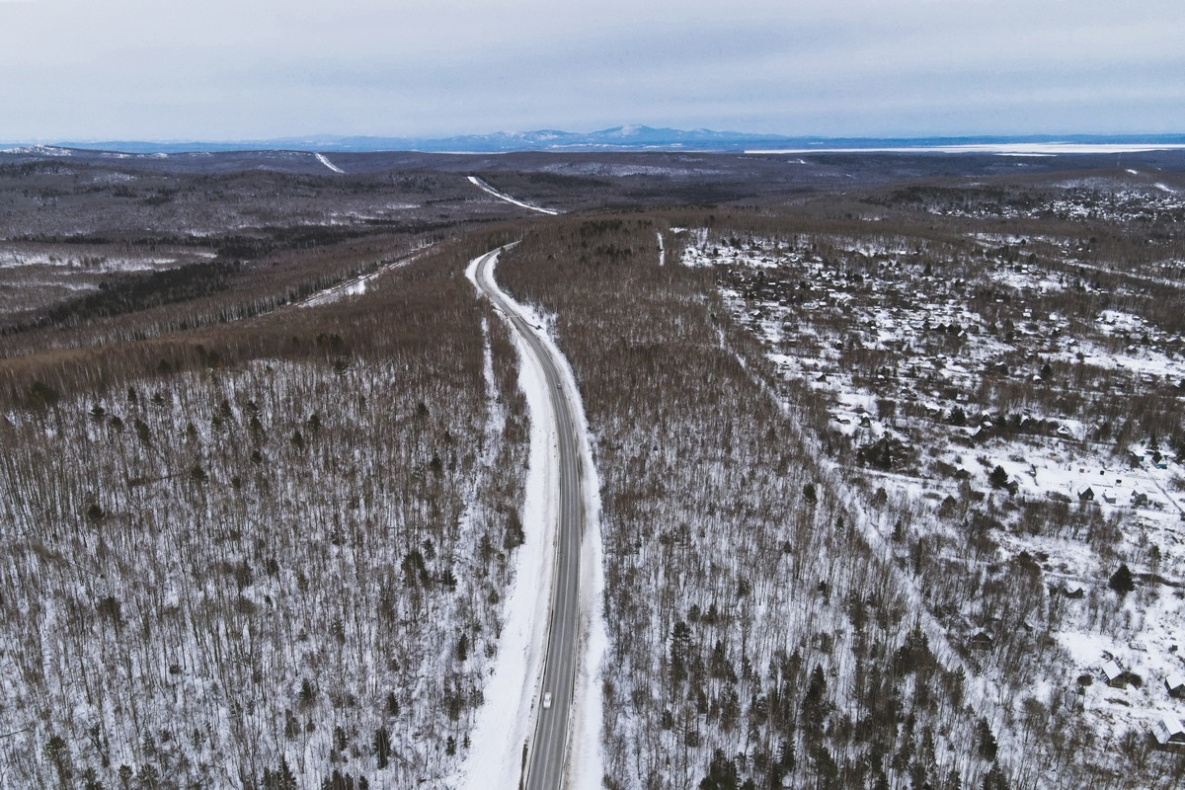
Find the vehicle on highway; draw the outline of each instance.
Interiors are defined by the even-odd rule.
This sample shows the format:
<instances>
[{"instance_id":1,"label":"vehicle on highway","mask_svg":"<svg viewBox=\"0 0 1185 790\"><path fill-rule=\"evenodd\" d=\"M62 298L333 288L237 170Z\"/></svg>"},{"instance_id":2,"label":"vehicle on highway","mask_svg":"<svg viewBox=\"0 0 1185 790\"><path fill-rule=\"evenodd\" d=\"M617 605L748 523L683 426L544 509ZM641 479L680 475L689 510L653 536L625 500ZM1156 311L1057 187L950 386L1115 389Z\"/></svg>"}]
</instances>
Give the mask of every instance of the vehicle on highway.
<instances>
[{"instance_id":1,"label":"vehicle on highway","mask_svg":"<svg viewBox=\"0 0 1185 790\"><path fill-rule=\"evenodd\" d=\"M550 709L552 702L552 692L545 692L543 696L543 701L542 705L545 710Z\"/></svg>"}]
</instances>

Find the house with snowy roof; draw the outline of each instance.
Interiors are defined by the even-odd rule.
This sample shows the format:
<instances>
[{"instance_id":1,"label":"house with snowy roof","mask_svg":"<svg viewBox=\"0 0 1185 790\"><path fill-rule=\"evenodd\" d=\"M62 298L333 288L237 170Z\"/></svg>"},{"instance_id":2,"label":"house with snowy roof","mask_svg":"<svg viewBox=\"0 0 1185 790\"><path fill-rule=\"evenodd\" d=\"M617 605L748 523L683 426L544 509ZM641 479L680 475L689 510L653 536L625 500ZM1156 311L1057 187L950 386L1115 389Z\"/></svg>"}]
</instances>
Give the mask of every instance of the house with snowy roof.
<instances>
[{"instance_id":1,"label":"house with snowy roof","mask_svg":"<svg viewBox=\"0 0 1185 790\"><path fill-rule=\"evenodd\" d=\"M1161 748L1185 748L1185 727L1173 713L1165 713L1152 725L1152 736Z\"/></svg>"},{"instance_id":2,"label":"house with snowy roof","mask_svg":"<svg viewBox=\"0 0 1185 790\"><path fill-rule=\"evenodd\" d=\"M1126 672L1113 660L1105 662L1101 669L1103 677L1108 686L1116 688L1125 688L1127 684Z\"/></svg>"},{"instance_id":3,"label":"house with snowy roof","mask_svg":"<svg viewBox=\"0 0 1185 790\"><path fill-rule=\"evenodd\" d=\"M1082 584L1071 580L1063 580L1060 584L1055 586L1054 590L1060 593L1067 598L1074 599L1082 599L1085 595L1085 589Z\"/></svg>"},{"instance_id":4,"label":"house with snowy roof","mask_svg":"<svg viewBox=\"0 0 1185 790\"><path fill-rule=\"evenodd\" d=\"M967 644L970 649L979 650L991 650L994 644L994 640L992 636L984 630L980 630L969 638Z\"/></svg>"},{"instance_id":5,"label":"house with snowy roof","mask_svg":"<svg viewBox=\"0 0 1185 790\"><path fill-rule=\"evenodd\" d=\"M1166 689L1171 697L1178 698L1185 698L1185 678L1179 672L1172 672L1166 677L1164 681Z\"/></svg>"}]
</instances>

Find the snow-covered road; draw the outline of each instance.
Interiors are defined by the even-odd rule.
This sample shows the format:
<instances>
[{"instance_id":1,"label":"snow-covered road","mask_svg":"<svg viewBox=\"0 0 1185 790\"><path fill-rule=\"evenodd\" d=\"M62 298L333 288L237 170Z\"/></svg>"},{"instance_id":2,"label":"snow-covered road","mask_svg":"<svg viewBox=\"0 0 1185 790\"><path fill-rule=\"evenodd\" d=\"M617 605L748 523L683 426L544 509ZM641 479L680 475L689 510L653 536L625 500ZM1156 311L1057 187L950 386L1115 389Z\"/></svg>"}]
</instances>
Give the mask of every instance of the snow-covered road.
<instances>
[{"instance_id":1,"label":"snow-covered road","mask_svg":"<svg viewBox=\"0 0 1185 790\"><path fill-rule=\"evenodd\" d=\"M499 199L517 206L533 211L549 215L558 215L560 211L541 207L524 202L495 189L481 179L475 176L469 176L468 181L486 193Z\"/></svg>"},{"instance_id":2,"label":"snow-covered road","mask_svg":"<svg viewBox=\"0 0 1185 790\"><path fill-rule=\"evenodd\" d=\"M315 158L322 164L324 165L332 171L339 174L345 174L345 171L330 161L327 156L320 153L314 153Z\"/></svg>"},{"instance_id":3,"label":"snow-covered road","mask_svg":"<svg viewBox=\"0 0 1185 790\"><path fill-rule=\"evenodd\" d=\"M520 385L525 392L531 424L529 463L523 519L527 539L515 558L515 580L506 601L505 620L494 669L484 691L484 704L472 734L470 753L455 784L468 790L519 787L526 767L526 788L567 786L581 790L599 788L603 771L600 744L602 709L598 672L607 642L599 604L603 589L599 524L599 491L582 404L571 370L536 314L499 290L491 272L501 249L472 260L466 275L492 301L512 329L520 360ZM543 694L550 694L551 706L543 708Z\"/></svg>"},{"instance_id":4,"label":"snow-covered road","mask_svg":"<svg viewBox=\"0 0 1185 790\"><path fill-rule=\"evenodd\" d=\"M394 269L406 266L420 259L426 250L433 245L428 244L423 247L390 263L385 264L373 272L353 278L344 282L315 293L295 305L302 308L315 307L336 302L347 296L359 296L365 293L370 282L382 275Z\"/></svg>"}]
</instances>

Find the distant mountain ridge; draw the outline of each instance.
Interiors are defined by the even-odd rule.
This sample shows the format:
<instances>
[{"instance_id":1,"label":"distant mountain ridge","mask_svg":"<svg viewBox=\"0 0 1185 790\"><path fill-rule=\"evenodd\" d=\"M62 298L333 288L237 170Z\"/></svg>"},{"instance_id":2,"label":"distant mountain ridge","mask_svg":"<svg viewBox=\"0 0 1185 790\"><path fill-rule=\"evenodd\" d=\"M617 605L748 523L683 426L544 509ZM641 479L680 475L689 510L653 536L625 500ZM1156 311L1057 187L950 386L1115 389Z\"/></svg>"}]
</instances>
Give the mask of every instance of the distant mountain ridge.
<instances>
[{"instance_id":1,"label":"distant mountain ridge","mask_svg":"<svg viewBox=\"0 0 1185 790\"><path fill-rule=\"evenodd\" d=\"M520 132L505 131L487 134L462 135L436 138L422 137L339 136L327 135L234 141L148 141L126 140L100 141L64 141L53 144L66 148L120 151L130 153L174 153L200 151L217 152L237 150L293 150L331 152L409 151L483 153L530 151L663 150L695 150L736 151L758 144L785 144L795 139L782 136L706 130L683 130L634 126L624 126L584 133L545 129Z\"/></svg>"},{"instance_id":2,"label":"distant mountain ridge","mask_svg":"<svg viewBox=\"0 0 1185 790\"><path fill-rule=\"evenodd\" d=\"M838 138L793 136L700 129L686 130L630 125L589 132L540 130L440 137L315 136L233 141L153 141L131 140L93 141L61 141L53 144L65 148L124 152L134 154L276 150L332 152L415 151L426 152L488 153L534 151L680 151L735 152L757 149L860 149L1045 143L1185 145L1185 134L1131 135L1051 135L885 138Z\"/></svg>"}]
</instances>

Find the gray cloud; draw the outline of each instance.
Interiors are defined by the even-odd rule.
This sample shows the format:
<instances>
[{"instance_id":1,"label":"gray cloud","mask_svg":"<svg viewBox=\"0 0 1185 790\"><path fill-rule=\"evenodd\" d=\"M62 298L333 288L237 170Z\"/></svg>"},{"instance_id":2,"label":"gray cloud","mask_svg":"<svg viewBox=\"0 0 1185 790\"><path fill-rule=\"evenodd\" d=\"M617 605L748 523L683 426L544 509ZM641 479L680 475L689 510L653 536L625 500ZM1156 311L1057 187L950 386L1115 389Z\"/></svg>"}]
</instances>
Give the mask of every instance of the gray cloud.
<instances>
[{"instance_id":1,"label":"gray cloud","mask_svg":"<svg viewBox=\"0 0 1185 790\"><path fill-rule=\"evenodd\" d=\"M1137 11L1101 0L885 0L685 2L540 4L523 0L291 2L210 0L195 4L164 4L133 0L0 2L0 139L202 138L227 139L322 133L396 135L443 134L554 127L582 130L629 123L808 134L845 135L1185 131L1185 6L1176 1L1144 0Z\"/></svg>"}]
</instances>

